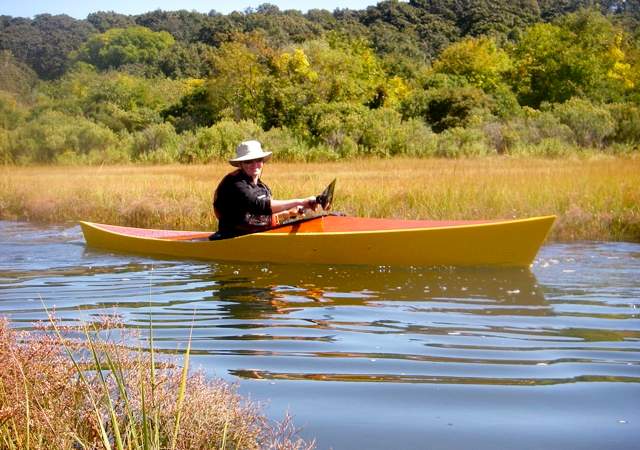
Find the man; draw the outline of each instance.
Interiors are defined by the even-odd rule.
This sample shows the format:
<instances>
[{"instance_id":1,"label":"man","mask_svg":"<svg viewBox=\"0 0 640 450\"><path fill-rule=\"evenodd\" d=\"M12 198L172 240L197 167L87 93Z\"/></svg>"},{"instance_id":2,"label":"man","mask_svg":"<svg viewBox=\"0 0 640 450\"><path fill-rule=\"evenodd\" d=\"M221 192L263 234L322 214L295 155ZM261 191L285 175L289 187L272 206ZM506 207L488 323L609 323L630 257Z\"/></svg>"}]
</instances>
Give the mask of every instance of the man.
<instances>
[{"instance_id":1,"label":"man","mask_svg":"<svg viewBox=\"0 0 640 450\"><path fill-rule=\"evenodd\" d=\"M293 210L315 209L316 203L316 197L312 196L301 199L277 200L272 198L271 190L260 179L265 162L270 158L272 153L263 150L259 141L249 140L240 143L236 149L236 158L229 160L230 164L238 169L226 175L220 183L215 191L213 204L215 213L219 223L218 232L213 235L211 239L221 239L258 231L274 226L274 215L283 212Z\"/></svg>"}]
</instances>

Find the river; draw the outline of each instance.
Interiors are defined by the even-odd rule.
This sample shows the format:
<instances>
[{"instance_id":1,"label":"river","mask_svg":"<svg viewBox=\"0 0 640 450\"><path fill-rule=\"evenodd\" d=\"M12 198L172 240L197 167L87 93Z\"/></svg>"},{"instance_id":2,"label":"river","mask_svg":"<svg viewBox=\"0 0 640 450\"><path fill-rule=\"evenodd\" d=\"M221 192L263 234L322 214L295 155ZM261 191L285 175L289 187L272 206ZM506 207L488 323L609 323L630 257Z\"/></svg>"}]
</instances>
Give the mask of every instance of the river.
<instances>
[{"instance_id":1,"label":"river","mask_svg":"<svg viewBox=\"0 0 640 450\"><path fill-rule=\"evenodd\" d=\"M290 411L304 438L316 439L319 449L638 449L640 438L640 244L596 242L552 243L544 246L530 270L504 270L400 267L206 263L110 253L86 248L79 226L38 227L32 224L0 221L0 314L9 317L14 327L33 330L35 322L46 318L43 303L65 322L93 321L103 314L116 315L129 327L147 330L152 319L156 348L167 353L184 350L192 326L192 365L215 376L239 383L240 393L265 403L265 411L275 419Z\"/></svg>"}]
</instances>

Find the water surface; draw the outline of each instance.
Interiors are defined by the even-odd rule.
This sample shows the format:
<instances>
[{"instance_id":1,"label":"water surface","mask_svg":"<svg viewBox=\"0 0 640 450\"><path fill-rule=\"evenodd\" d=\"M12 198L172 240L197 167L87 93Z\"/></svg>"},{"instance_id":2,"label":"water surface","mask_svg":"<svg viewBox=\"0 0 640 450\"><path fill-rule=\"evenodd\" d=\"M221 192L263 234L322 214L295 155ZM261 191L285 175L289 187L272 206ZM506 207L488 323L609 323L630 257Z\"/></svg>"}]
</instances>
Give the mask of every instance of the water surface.
<instances>
[{"instance_id":1,"label":"water surface","mask_svg":"<svg viewBox=\"0 0 640 450\"><path fill-rule=\"evenodd\" d=\"M168 353L183 350L192 326L193 364L213 375L239 382L241 392L265 403L268 413L278 419L289 409L305 438L316 438L319 449L352 449L636 449L640 440L640 257L639 244L590 242L545 245L531 271L401 267L209 263L151 258L86 249L78 226L42 228L16 222L0 222L0 314L10 317L15 328L32 329L35 321L45 319L43 303L65 322L93 321L105 314L117 314L129 327L147 330L152 319L156 347Z\"/></svg>"}]
</instances>

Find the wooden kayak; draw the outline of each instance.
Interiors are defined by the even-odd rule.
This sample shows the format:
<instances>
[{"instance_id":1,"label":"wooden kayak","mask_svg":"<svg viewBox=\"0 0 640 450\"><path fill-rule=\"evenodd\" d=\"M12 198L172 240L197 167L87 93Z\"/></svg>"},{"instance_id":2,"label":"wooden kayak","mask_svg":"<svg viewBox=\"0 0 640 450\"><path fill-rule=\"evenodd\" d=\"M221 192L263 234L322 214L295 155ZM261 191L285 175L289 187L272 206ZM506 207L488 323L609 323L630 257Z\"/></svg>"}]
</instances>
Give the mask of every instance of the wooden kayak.
<instances>
[{"instance_id":1,"label":"wooden kayak","mask_svg":"<svg viewBox=\"0 0 640 450\"><path fill-rule=\"evenodd\" d=\"M84 222L80 222L88 246L116 251L181 258L227 261L294 263L395 265L424 266L484 266L529 267L550 230L556 216L537 217L517 220L472 221L434 221L361 218L335 215L325 215L262 232L221 240L208 241L209 232L180 231L145 229Z\"/></svg>"}]
</instances>

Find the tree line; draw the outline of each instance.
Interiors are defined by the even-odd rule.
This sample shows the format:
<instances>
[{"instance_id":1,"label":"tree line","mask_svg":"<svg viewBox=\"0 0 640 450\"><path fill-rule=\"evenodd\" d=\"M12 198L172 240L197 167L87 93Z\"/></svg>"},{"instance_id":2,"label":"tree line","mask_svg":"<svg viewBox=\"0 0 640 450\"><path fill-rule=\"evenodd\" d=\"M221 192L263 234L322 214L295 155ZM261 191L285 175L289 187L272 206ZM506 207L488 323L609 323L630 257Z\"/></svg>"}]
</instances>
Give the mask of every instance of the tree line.
<instances>
[{"instance_id":1,"label":"tree line","mask_svg":"<svg viewBox=\"0 0 640 450\"><path fill-rule=\"evenodd\" d=\"M281 11L273 4L230 14L159 10L135 16L100 11L78 21L67 16L40 15L30 19L0 16L0 160L5 163L206 162L228 157L238 140L252 136L277 149L281 159L305 160L394 155L455 157L491 154L533 154L547 157L586 151L624 153L638 151L640 137L640 1L535 0L501 1L477 0L393 0L362 10Z\"/></svg>"}]
</instances>

